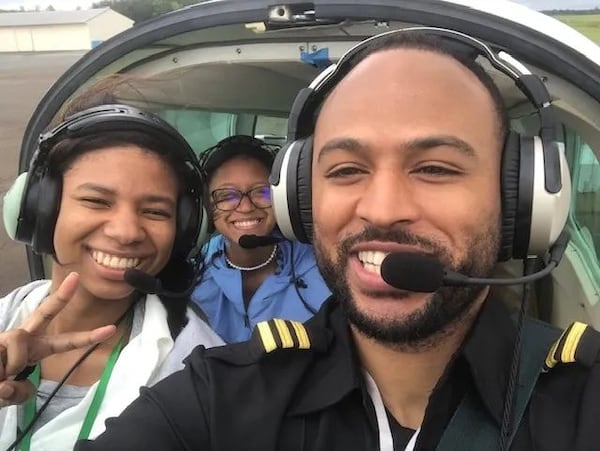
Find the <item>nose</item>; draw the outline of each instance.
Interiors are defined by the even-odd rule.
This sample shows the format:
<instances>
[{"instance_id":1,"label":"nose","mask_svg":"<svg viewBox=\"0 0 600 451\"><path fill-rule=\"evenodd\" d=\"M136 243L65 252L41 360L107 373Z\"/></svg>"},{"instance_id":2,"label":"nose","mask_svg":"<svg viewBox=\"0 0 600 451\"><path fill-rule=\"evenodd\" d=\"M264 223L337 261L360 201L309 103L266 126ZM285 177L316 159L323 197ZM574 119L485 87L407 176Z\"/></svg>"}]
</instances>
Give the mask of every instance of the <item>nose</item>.
<instances>
[{"instance_id":1,"label":"nose","mask_svg":"<svg viewBox=\"0 0 600 451\"><path fill-rule=\"evenodd\" d=\"M240 203L236 209L238 212L247 213L247 212L251 212L257 208L254 205L251 201L249 196L246 192L246 194L243 194Z\"/></svg>"},{"instance_id":2,"label":"nose","mask_svg":"<svg viewBox=\"0 0 600 451\"><path fill-rule=\"evenodd\" d=\"M421 207L418 202L416 194L407 174L400 169L386 168L387 169L376 170L369 178L357 205L357 215L364 221L376 226L384 228L391 227L397 224L410 224L419 220L422 213Z\"/></svg>"},{"instance_id":3,"label":"nose","mask_svg":"<svg viewBox=\"0 0 600 451\"><path fill-rule=\"evenodd\" d=\"M110 238L122 245L129 245L140 242L147 236L137 209L130 207L121 206L123 207L113 210L111 218L106 223L104 229L104 233Z\"/></svg>"}]
</instances>

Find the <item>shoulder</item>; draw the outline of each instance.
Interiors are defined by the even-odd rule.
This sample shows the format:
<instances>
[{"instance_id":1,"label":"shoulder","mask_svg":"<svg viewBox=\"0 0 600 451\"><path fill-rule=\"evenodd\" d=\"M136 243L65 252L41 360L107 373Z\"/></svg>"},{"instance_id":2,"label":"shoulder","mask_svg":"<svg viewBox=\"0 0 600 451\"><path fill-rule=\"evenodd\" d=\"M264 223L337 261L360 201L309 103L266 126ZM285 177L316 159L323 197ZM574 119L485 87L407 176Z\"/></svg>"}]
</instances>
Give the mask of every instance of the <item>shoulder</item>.
<instances>
[{"instance_id":1,"label":"shoulder","mask_svg":"<svg viewBox=\"0 0 600 451\"><path fill-rule=\"evenodd\" d=\"M188 322L178 337L177 342L183 341L189 346L188 349L192 349L194 345L198 345L199 344L209 348L216 346L220 346L224 344L224 342L208 324L205 319L205 316L203 312L199 310L195 304L191 303L187 309L187 314Z\"/></svg>"},{"instance_id":2,"label":"shoulder","mask_svg":"<svg viewBox=\"0 0 600 451\"><path fill-rule=\"evenodd\" d=\"M302 258L303 259L310 259L314 260L315 259L313 247L311 244L304 243L297 241L289 241L287 240L284 242L288 244L288 251L293 251L296 259Z\"/></svg>"},{"instance_id":3,"label":"shoulder","mask_svg":"<svg viewBox=\"0 0 600 451\"><path fill-rule=\"evenodd\" d=\"M295 271L299 273L305 273L312 270L318 270L314 251L312 245L295 241L284 240L280 243L280 247L284 255L284 262L288 262L293 261Z\"/></svg>"},{"instance_id":4,"label":"shoulder","mask_svg":"<svg viewBox=\"0 0 600 451\"><path fill-rule=\"evenodd\" d=\"M0 330L5 330L13 325L16 316L28 314L35 309L43 299L47 296L50 284L49 280L36 280L20 287L14 290L7 295L0 299Z\"/></svg>"},{"instance_id":5,"label":"shoulder","mask_svg":"<svg viewBox=\"0 0 600 451\"><path fill-rule=\"evenodd\" d=\"M575 322L562 331L558 331L546 352L542 370L531 400L530 413L530 421L535 422L543 432L537 439L548 443L548 449L596 449L598 430L600 423L598 419L598 407L600 403L600 333L590 326L580 322Z\"/></svg>"},{"instance_id":6,"label":"shoulder","mask_svg":"<svg viewBox=\"0 0 600 451\"><path fill-rule=\"evenodd\" d=\"M210 264L215 257L215 254L219 254L223 251L224 245L224 237L220 234L216 234L211 237L202 247L202 253L204 254L204 258L205 264Z\"/></svg>"},{"instance_id":7,"label":"shoulder","mask_svg":"<svg viewBox=\"0 0 600 451\"><path fill-rule=\"evenodd\" d=\"M546 357L544 365L545 372L562 365L579 365L587 368L591 368L600 362L600 333L592 327L581 322L574 322L561 333L553 343Z\"/></svg>"},{"instance_id":8,"label":"shoulder","mask_svg":"<svg viewBox=\"0 0 600 451\"><path fill-rule=\"evenodd\" d=\"M301 359L310 358L316 353L323 353L328 347L332 337L327 329L311 328L300 322L282 319L270 319L272 320L259 322L254 329L251 338L247 341L209 349L202 349L190 356L190 362L202 360L210 364L230 366L246 366L259 365L265 361L286 355L293 359Z\"/></svg>"}]
</instances>

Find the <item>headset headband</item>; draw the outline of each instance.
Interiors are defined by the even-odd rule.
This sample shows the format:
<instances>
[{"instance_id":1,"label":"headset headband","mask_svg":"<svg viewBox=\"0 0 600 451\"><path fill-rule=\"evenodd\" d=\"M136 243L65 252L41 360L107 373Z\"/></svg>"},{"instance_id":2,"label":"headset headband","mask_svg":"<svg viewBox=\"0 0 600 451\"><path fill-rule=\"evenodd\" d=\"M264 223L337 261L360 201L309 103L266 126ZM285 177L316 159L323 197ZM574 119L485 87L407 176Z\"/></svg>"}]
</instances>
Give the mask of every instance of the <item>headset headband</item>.
<instances>
[{"instance_id":1,"label":"headset headband","mask_svg":"<svg viewBox=\"0 0 600 451\"><path fill-rule=\"evenodd\" d=\"M486 44L478 39L457 31L434 27L411 27L406 29L388 31L368 38L358 43L344 53L338 62L331 65L315 78L307 88L300 93L294 103L288 124L288 140L292 141L307 134L308 125L312 119L312 114L322 102L324 97L353 67L350 63L355 56L366 48L374 41L379 41L390 35L409 32L422 32L466 44L471 49L477 50L497 69L512 79L520 90L537 110L541 125L539 135L550 145L545 150L545 188L548 193L558 193L562 188L560 164L560 147L564 141L563 133L552 107L549 93L540 78L532 74L526 67L504 51L496 53Z\"/></svg>"}]
</instances>

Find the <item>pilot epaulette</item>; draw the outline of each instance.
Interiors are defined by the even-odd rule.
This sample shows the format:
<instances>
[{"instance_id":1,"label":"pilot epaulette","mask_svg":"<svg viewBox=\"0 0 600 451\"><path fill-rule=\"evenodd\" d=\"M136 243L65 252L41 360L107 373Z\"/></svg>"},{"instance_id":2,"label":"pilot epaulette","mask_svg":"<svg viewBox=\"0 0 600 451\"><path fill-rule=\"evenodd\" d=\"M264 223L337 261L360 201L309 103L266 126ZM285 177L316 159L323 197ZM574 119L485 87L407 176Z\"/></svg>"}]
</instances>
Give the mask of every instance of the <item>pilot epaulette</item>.
<instances>
[{"instance_id":1,"label":"pilot epaulette","mask_svg":"<svg viewBox=\"0 0 600 451\"><path fill-rule=\"evenodd\" d=\"M600 333L586 324L579 322L574 322L567 328L563 332L550 349L548 354L544 363L544 371L548 371L559 364L565 364L578 363L589 368L597 362L600 350Z\"/></svg>"},{"instance_id":2,"label":"pilot epaulette","mask_svg":"<svg viewBox=\"0 0 600 451\"><path fill-rule=\"evenodd\" d=\"M309 328L300 322L282 319L272 319L257 323L250 339L246 341L223 346L214 347L206 350L203 354L210 359L217 359L235 365L251 365L278 351L293 350L323 352L328 348L332 338L331 331L316 327Z\"/></svg>"},{"instance_id":3,"label":"pilot epaulette","mask_svg":"<svg viewBox=\"0 0 600 451\"><path fill-rule=\"evenodd\" d=\"M311 349L311 340L306 328L302 323L295 321L280 319L271 319L271 320L259 322L256 326L253 336L253 340L257 341L262 348L262 352L266 353L270 353L278 349Z\"/></svg>"}]
</instances>

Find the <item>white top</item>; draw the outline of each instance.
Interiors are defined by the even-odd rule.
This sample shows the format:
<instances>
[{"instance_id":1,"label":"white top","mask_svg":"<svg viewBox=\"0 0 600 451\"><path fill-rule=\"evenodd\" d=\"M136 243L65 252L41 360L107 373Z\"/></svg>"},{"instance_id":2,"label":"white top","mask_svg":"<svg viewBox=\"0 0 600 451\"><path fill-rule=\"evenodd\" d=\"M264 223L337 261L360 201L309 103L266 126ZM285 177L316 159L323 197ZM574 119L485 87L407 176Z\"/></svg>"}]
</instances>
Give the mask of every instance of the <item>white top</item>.
<instances>
[{"instance_id":1,"label":"white top","mask_svg":"<svg viewBox=\"0 0 600 451\"><path fill-rule=\"evenodd\" d=\"M393 438L385 406L378 388L372 376L364 369L363 373L365 380L368 393L371 398L375 410L379 436L379 451L394 451ZM419 427L415 432L407 444L404 451L413 451L416 444L416 442L420 429Z\"/></svg>"},{"instance_id":2,"label":"white top","mask_svg":"<svg viewBox=\"0 0 600 451\"><path fill-rule=\"evenodd\" d=\"M167 322L167 312L158 297L154 295L146 295L144 304L135 309L134 315L143 315L141 332L131 339L122 350L113 370L104 399L92 428L89 438L95 438L104 431L106 418L117 416L138 396L140 387L153 385L161 379L183 367L183 359L199 344L209 347L223 344L222 340L189 308L187 313L188 323L174 342L170 334ZM41 427L32 436L31 449L37 451L59 451L72 449L95 392L97 382L90 389L80 403L66 410ZM0 330L6 330L17 326L47 297L50 281L35 281L14 291L0 301ZM16 439L17 417L17 406L10 406L0 410L0 451L5 449Z\"/></svg>"}]
</instances>

